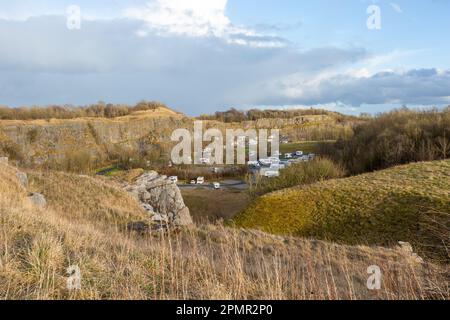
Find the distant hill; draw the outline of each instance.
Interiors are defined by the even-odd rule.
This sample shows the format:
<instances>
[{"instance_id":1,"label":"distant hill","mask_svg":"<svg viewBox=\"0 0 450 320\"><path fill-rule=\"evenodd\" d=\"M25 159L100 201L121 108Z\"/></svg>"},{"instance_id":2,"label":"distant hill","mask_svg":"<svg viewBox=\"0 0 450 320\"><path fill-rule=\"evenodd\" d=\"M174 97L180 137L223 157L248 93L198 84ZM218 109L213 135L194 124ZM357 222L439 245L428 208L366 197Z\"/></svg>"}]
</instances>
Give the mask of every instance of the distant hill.
<instances>
[{"instance_id":1,"label":"distant hill","mask_svg":"<svg viewBox=\"0 0 450 320\"><path fill-rule=\"evenodd\" d=\"M400 241L412 242L420 252L438 259L448 259L448 237L450 225L450 161L438 161L417 163L400 166L385 170L343 179L330 180L307 186L290 188L260 197L247 209L235 218L237 226L247 228L256 228L270 233L314 237L350 244L365 244L390 245Z\"/></svg>"}]
</instances>

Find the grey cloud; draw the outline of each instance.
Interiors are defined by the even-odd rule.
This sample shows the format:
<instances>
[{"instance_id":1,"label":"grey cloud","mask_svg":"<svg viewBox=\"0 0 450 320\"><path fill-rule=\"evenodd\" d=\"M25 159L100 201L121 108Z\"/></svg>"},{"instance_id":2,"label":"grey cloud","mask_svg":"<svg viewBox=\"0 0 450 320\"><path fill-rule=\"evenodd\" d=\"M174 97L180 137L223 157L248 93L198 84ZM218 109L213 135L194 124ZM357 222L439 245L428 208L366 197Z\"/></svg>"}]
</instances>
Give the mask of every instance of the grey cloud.
<instances>
[{"instance_id":1,"label":"grey cloud","mask_svg":"<svg viewBox=\"0 0 450 320\"><path fill-rule=\"evenodd\" d=\"M135 33L142 26L138 21L124 19L108 21L83 21L81 31L66 30L64 17L49 16L30 19L25 22L0 21L0 104L21 105L58 103L86 104L101 100L113 102L133 103L142 99L153 99L160 100L190 114L209 112L231 105L255 104L271 100L279 94L266 89L272 79L296 73L308 74L360 60L368 54L362 49L323 48L301 51L291 46L276 48L255 48L250 46L234 45L222 39L211 37L156 36L151 34L141 38Z\"/></svg>"},{"instance_id":2,"label":"grey cloud","mask_svg":"<svg viewBox=\"0 0 450 320\"><path fill-rule=\"evenodd\" d=\"M431 104L440 105L449 103L450 91L450 72L448 71L441 73L434 69L415 69L402 73L386 72L378 73L368 78L359 78L341 75L342 76L336 76L323 80L318 84L299 83L303 90L301 95L296 98L290 99L290 103L312 104L329 103L338 101L351 106L359 106L365 104L387 104L391 103L402 104Z\"/></svg>"}]
</instances>

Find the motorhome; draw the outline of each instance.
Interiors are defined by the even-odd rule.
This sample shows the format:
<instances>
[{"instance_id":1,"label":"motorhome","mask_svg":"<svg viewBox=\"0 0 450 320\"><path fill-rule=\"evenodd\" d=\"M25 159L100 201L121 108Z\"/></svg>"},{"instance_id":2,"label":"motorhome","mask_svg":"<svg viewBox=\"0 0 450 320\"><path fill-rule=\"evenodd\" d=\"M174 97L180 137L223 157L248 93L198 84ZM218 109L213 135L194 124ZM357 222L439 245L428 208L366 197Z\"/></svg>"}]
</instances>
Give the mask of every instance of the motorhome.
<instances>
[{"instance_id":1,"label":"motorhome","mask_svg":"<svg viewBox=\"0 0 450 320\"><path fill-rule=\"evenodd\" d=\"M273 162L269 159L260 159L259 161L260 165L265 166L270 166L272 163Z\"/></svg>"}]
</instances>

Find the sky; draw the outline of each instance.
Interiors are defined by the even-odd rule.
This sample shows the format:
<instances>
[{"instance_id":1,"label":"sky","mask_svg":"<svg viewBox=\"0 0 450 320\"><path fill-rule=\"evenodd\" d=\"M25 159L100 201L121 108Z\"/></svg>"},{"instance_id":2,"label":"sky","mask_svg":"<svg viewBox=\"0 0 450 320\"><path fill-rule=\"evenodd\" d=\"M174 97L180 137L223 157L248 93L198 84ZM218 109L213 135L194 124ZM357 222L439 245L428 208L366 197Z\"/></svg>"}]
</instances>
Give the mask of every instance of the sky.
<instances>
[{"instance_id":1,"label":"sky","mask_svg":"<svg viewBox=\"0 0 450 320\"><path fill-rule=\"evenodd\" d=\"M450 104L450 42L447 37L450 30L450 0L276 0L96 0L22 0L12 1L0 0L0 104L12 107L57 104L85 105L98 102L134 104L142 100L157 100L190 115L209 113L234 107L239 109L260 108L301 108L318 107L350 114L382 112L405 105L416 108L433 106L442 107Z\"/></svg>"}]
</instances>

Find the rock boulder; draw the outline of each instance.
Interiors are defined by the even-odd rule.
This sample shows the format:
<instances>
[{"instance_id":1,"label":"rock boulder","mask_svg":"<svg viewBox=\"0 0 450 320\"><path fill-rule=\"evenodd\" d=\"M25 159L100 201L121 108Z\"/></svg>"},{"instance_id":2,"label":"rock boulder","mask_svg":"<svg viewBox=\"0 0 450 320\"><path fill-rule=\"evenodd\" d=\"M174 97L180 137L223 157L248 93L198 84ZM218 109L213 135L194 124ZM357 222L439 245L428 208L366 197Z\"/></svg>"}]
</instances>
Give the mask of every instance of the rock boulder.
<instances>
[{"instance_id":1,"label":"rock boulder","mask_svg":"<svg viewBox=\"0 0 450 320\"><path fill-rule=\"evenodd\" d=\"M160 175L154 171L149 171L139 176L133 184L126 186L126 190L130 193L140 202L142 207L151 215L152 219L155 223L159 223L163 222L175 227L191 225L193 222L188 208L185 204L178 186L174 182L169 180L166 176Z\"/></svg>"}]
</instances>

